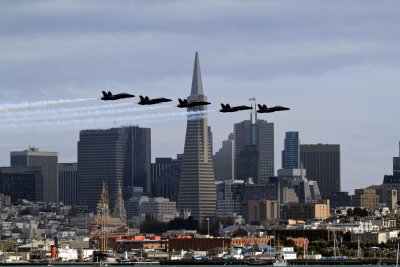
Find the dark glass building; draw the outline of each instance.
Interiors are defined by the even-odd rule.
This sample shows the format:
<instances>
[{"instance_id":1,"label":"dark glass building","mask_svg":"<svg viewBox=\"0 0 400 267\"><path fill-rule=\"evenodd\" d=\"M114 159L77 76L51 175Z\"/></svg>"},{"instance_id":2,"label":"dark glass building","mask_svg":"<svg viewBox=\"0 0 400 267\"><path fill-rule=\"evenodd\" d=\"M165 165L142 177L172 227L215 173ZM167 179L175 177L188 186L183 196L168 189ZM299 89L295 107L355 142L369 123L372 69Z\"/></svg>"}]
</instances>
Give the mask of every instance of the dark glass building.
<instances>
[{"instance_id":1,"label":"dark glass building","mask_svg":"<svg viewBox=\"0 0 400 267\"><path fill-rule=\"evenodd\" d=\"M25 199L31 201L43 201L43 178L42 173L40 167L0 167L0 193L8 195L11 197L11 201L15 203L19 199Z\"/></svg>"},{"instance_id":2,"label":"dark glass building","mask_svg":"<svg viewBox=\"0 0 400 267\"><path fill-rule=\"evenodd\" d=\"M66 205L77 205L77 172L78 170L77 163L59 163L58 167L59 175L59 201Z\"/></svg>"},{"instance_id":3,"label":"dark glass building","mask_svg":"<svg viewBox=\"0 0 400 267\"><path fill-rule=\"evenodd\" d=\"M136 127L117 128L102 130L85 130L80 132L80 139L78 143L78 195L78 205L88 206L89 211L95 210L102 188L103 182L107 183L109 192L109 198L110 207L111 211L115 202L116 191L120 183L123 185L124 196L128 198L134 187L142 187L147 191L151 191L151 175L150 171L151 159L151 144L150 129Z\"/></svg>"},{"instance_id":4,"label":"dark glass building","mask_svg":"<svg viewBox=\"0 0 400 267\"><path fill-rule=\"evenodd\" d=\"M300 163L299 165L300 157L300 148L299 133L297 132L286 132L285 134L284 145L284 149L282 152L282 169L296 169L300 168Z\"/></svg>"},{"instance_id":5,"label":"dark glass building","mask_svg":"<svg viewBox=\"0 0 400 267\"><path fill-rule=\"evenodd\" d=\"M340 145L332 144L305 144L300 146L300 160L303 167L307 172L307 177L311 180L317 181L321 194L324 199L329 198L333 192L341 192L340 161Z\"/></svg>"},{"instance_id":6,"label":"dark glass building","mask_svg":"<svg viewBox=\"0 0 400 267\"><path fill-rule=\"evenodd\" d=\"M181 154L177 156L177 159L171 159L168 167L160 171L158 175L157 179L154 183L154 197L162 197L170 199L170 201L177 201L179 190L179 184L181 173L181 166L182 156Z\"/></svg>"}]
</instances>

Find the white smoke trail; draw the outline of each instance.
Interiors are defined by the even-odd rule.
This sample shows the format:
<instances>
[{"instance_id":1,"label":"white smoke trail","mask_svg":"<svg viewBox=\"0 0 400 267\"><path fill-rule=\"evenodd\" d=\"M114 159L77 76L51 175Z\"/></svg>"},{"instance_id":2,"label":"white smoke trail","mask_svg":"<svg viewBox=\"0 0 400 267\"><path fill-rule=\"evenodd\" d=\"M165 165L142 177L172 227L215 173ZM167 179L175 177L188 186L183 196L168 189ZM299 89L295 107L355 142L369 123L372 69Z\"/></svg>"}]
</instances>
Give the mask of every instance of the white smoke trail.
<instances>
[{"instance_id":1,"label":"white smoke trail","mask_svg":"<svg viewBox=\"0 0 400 267\"><path fill-rule=\"evenodd\" d=\"M0 123L18 123L40 121L45 120L50 121L65 120L77 118L94 117L102 117L112 115L116 115L120 114L154 110L175 107L172 105L148 106L146 107L136 107L131 103L128 105L124 104L114 105L102 105L87 107L75 107L59 109L41 110L37 110L30 112L25 111L21 112L11 112L3 114L0 113Z\"/></svg>"},{"instance_id":2,"label":"white smoke trail","mask_svg":"<svg viewBox=\"0 0 400 267\"><path fill-rule=\"evenodd\" d=\"M28 129L44 130L49 131L48 126L52 130L61 130L65 127L72 128L80 128L84 127L87 129L90 127L118 127L123 124L128 125L133 125L143 121L150 122L148 121L158 122L162 119L161 121L166 121L175 118L188 116L188 120L193 120L202 119L205 115L205 114L214 112L217 110L210 110L208 111L196 111L188 112L184 111L180 112L160 113L152 114L143 114L135 116L126 115L113 118L105 118L97 117L82 119L77 118L65 120L46 121L46 120L31 122L13 123L0 125L0 130L16 130L22 131Z\"/></svg>"},{"instance_id":3,"label":"white smoke trail","mask_svg":"<svg viewBox=\"0 0 400 267\"><path fill-rule=\"evenodd\" d=\"M98 98L78 98L76 99L66 99L54 100L44 101L30 102L12 103L8 103L0 104L0 112L4 112L16 110L21 110L39 108L52 106L68 104L75 103L90 101L96 100Z\"/></svg>"}]
</instances>

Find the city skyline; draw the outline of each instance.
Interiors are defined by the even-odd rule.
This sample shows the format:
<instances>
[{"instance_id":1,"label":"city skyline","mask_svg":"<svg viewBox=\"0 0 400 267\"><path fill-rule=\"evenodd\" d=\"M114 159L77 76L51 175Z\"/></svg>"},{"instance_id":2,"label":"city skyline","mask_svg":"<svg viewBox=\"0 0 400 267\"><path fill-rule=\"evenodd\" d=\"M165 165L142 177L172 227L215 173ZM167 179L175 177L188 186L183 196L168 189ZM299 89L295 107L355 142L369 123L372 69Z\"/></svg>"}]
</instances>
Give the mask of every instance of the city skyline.
<instances>
[{"instance_id":1,"label":"city skyline","mask_svg":"<svg viewBox=\"0 0 400 267\"><path fill-rule=\"evenodd\" d=\"M392 173L392 157L398 156L399 128L390 118L396 114L400 67L397 49L399 41L395 30L400 23L397 12L400 3L394 2L384 6L371 2L361 4L351 1L333 4L320 1L308 1L304 3L278 2L229 1L217 3L203 1L189 4L180 1L158 2L126 2L124 6L100 0L94 10L91 4L74 1L34 1L17 4L13 1L2 1L0 11L1 33L0 68L2 104L62 99L100 97L101 90L123 91L155 97L163 96L175 99L186 95L190 84L193 52L199 51L203 66L203 81L213 110L222 102L229 102L233 105L246 104L249 97L257 97L257 103L288 106L291 111L258 116L275 124L275 166L279 166L285 131L299 131L303 144L341 144L342 191L381 183L383 175ZM58 151L60 162L76 162L79 131L92 127L75 126L70 128L46 126L16 130L4 119L1 128L0 165L9 166L8 152L26 149L30 143L46 151ZM165 122L139 121L131 124L153 128L153 157L172 157L182 152L185 129L185 118L179 118L169 128ZM215 152L219 149L221 142L233 129L233 124L248 119L248 112L233 114L209 113L209 124L213 130ZM124 122L114 126L112 117L105 117L103 129L128 125Z\"/></svg>"}]
</instances>

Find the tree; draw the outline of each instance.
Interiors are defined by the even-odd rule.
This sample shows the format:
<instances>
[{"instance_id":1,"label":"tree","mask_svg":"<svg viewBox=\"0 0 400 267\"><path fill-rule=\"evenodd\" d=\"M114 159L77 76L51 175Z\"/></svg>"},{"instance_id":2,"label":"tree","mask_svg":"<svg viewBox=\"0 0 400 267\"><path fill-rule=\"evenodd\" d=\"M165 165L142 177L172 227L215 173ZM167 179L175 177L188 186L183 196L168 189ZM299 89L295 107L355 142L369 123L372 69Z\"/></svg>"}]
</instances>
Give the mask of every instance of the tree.
<instances>
[{"instance_id":1,"label":"tree","mask_svg":"<svg viewBox=\"0 0 400 267\"><path fill-rule=\"evenodd\" d=\"M354 216L354 214L353 209L349 208L347 210L347 216Z\"/></svg>"},{"instance_id":2,"label":"tree","mask_svg":"<svg viewBox=\"0 0 400 267\"><path fill-rule=\"evenodd\" d=\"M244 237L248 236L248 232L244 229L243 228L239 228L239 229L234 232L233 231L232 237Z\"/></svg>"},{"instance_id":3,"label":"tree","mask_svg":"<svg viewBox=\"0 0 400 267\"><path fill-rule=\"evenodd\" d=\"M189 230L197 230L199 226L198 221L193 218L194 217L190 216L185 220L181 218L175 218L175 219L170 221L167 226L168 230L178 230L182 229Z\"/></svg>"},{"instance_id":4,"label":"tree","mask_svg":"<svg viewBox=\"0 0 400 267\"><path fill-rule=\"evenodd\" d=\"M145 220L140 226L140 231L144 233L151 233L160 234L168 230L168 224L163 222L158 222L154 217L150 215L146 215Z\"/></svg>"}]
</instances>

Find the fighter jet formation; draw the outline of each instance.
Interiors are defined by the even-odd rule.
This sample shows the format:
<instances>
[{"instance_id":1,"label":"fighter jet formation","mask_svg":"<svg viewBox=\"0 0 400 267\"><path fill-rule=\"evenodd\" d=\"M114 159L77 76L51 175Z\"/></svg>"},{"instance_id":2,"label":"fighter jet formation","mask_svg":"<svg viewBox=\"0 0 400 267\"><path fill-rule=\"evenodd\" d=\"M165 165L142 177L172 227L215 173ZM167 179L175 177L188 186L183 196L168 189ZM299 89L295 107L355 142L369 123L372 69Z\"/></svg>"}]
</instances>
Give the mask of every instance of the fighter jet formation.
<instances>
[{"instance_id":1,"label":"fighter jet formation","mask_svg":"<svg viewBox=\"0 0 400 267\"><path fill-rule=\"evenodd\" d=\"M225 104L221 103L221 108L219 111L222 113L228 113L242 111L247 110L251 110L254 108L251 106L242 105L238 106L230 106L229 104ZM173 100L163 97L150 99L148 96L144 96L140 95L140 101L137 103L140 105L152 105L166 102L170 102ZM175 107L182 108L190 108L199 106L210 105L210 102L202 101L189 101L186 99L178 99L179 104ZM113 95L111 91L105 92L107 91L102 91L103 95L100 100L116 100L135 97L136 96L126 93L121 93ZM283 111L290 110L290 108L279 106L267 107L266 104L258 104L258 108L257 113L271 113L279 111Z\"/></svg>"}]
</instances>

